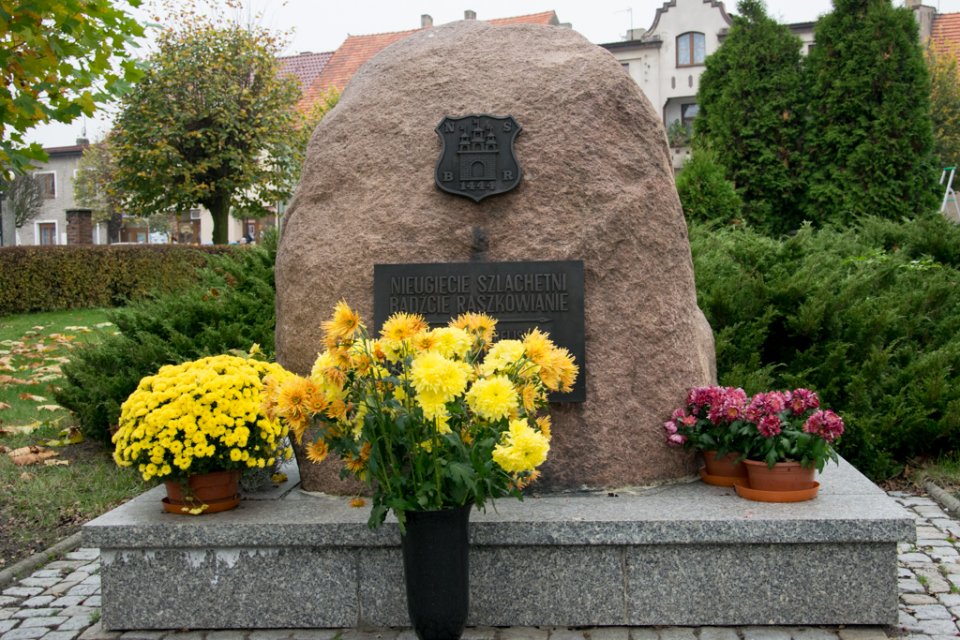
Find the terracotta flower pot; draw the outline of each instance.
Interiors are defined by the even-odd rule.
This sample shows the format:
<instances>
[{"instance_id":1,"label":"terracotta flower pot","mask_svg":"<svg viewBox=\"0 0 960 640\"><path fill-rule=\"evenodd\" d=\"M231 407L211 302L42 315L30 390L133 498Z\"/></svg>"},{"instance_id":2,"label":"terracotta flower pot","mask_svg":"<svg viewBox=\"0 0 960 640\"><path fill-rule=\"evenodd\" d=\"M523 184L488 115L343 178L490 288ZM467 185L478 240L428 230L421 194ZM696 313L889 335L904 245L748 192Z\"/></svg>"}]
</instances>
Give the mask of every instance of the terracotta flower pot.
<instances>
[{"instance_id":1,"label":"terracotta flower pot","mask_svg":"<svg viewBox=\"0 0 960 640\"><path fill-rule=\"evenodd\" d=\"M735 477L740 477L745 478L747 475L746 467L735 459L741 454L735 453L729 453L723 456L718 457L716 451L702 451L706 469L706 473L712 476Z\"/></svg>"},{"instance_id":2,"label":"terracotta flower pot","mask_svg":"<svg viewBox=\"0 0 960 640\"><path fill-rule=\"evenodd\" d=\"M814 467L803 467L797 462L784 462L776 463L771 469L765 461L745 460L744 464L747 469L750 488L762 491L803 491L811 488L814 484L815 472Z\"/></svg>"},{"instance_id":3,"label":"terracotta flower pot","mask_svg":"<svg viewBox=\"0 0 960 640\"><path fill-rule=\"evenodd\" d=\"M191 514L192 510L206 506L201 513L214 513L234 508L239 504L239 485L240 471L220 471L189 476L185 485L179 480L165 480L167 496L163 501L165 511L178 514Z\"/></svg>"}]
</instances>

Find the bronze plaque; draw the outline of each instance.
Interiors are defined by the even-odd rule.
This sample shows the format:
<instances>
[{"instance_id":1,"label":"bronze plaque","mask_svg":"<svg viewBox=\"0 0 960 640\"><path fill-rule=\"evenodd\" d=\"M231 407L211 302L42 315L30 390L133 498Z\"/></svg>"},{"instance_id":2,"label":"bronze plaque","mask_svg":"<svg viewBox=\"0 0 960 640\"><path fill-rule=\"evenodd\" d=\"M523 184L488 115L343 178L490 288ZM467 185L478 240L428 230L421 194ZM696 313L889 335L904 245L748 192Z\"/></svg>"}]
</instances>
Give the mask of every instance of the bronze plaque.
<instances>
[{"instance_id":1,"label":"bronze plaque","mask_svg":"<svg viewBox=\"0 0 960 640\"><path fill-rule=\"evenodd\" d=\"M550 402L585 402L584 293L584 270L582 261L554 261L549 262L488 262L405 264L374 264L374 329L377 333L387 318L393 313L404 312L422 315L432 326L444 326L452 319L465 312L483 312L497 319L497 336L501 339L518 339L535 326L549 334L556 345L568 348L581 369L572 392L551 394Z\"/></svg>"},{"instance_id":2,"label":"bronze plaque","mask_svg":"<svg viewBox=\"0 0 960 640\"><path fill-rule=\"evenodd\" d=\"M521 179L521 168L514 154L514 141L521 128L512 116L469 115L457 118L445 117L436 128L442 144L441 154L437 162L435 175L437 186L446 192L467 197L479 202L486 197L506 192L516 187Z\"/></svg>"}]
</instances>

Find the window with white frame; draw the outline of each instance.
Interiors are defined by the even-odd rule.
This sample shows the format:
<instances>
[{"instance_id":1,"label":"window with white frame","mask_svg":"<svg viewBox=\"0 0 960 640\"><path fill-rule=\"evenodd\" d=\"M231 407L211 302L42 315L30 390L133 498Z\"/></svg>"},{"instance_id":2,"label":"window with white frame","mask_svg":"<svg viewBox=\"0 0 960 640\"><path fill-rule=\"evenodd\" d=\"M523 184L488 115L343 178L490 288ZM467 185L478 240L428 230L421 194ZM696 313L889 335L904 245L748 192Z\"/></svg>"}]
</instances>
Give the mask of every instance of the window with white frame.
<instances>
[{"instance_id":1,"label":"window with white frame","mask_svg":"<svg viewBox=\"0 0 960 640\"><path fill-rule=\"evenodd\" d=\"M698 32L687 32L676 37L677 67L701 65L705 63L706 52L705 41L705 34Z\"/></svg>"},{"instance_id":2,"label":"window with white frame","mask_svg":"<svg viewBox=\"0 0 960 640\"><path fill-rule=\"evenodd\" d=\"M57 245L57 221L38 221L34 223L35 235L35 244L43 246L50 246Z\"/></svg>"}]
</instances>

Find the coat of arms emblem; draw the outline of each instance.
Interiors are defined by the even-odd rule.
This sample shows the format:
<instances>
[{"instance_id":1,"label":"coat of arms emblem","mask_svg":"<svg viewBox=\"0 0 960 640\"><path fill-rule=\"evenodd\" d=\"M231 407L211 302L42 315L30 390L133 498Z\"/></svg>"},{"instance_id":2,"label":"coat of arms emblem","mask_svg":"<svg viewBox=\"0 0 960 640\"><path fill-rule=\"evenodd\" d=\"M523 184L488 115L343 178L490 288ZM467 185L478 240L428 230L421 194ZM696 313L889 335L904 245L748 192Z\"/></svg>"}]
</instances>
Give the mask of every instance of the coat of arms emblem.
<instances>
[{"instance_id":1,"label":"coat of arms emblem","mask_svg":"<svg viewBox=\"0 0 960 640\"><path fill-rule=\"evenodd\" d=\"M444 117L436 128L442 144L441 153L436 166L436 182L439 188L450 193L467 197L479 202L484 198L509 191L519 184L521 177L521 168L514 154L514 141L521 128L512 116L501 117L485 115L470 115L457 118Z\"/></svg>"}]
</instances>

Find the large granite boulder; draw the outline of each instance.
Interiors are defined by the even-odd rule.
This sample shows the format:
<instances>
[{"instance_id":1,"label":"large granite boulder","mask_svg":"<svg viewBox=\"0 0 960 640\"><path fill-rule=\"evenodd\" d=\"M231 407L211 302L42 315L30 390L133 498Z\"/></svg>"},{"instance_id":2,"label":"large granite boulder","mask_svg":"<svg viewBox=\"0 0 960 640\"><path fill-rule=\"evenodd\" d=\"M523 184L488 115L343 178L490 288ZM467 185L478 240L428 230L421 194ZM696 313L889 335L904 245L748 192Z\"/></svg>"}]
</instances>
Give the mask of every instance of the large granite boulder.
<instances>
[{"instance_id":1,"label":"large granite boulder","mask_svg":"<svg viewBox=\"0 0 960 640\"><path fill-rule=\"evenodd\" d=\"M613 56L570 29L527 25L495 26L470 20L424 30L385 49L359 71L317 129L309 145L302 180L285 221L277 261L277 359L287 368L308 373L321 341L320 323L343 298L372 322L374 263L583 260L585 272L586 403L554 405L554 438L539 489L611 488L654 483L691 474L692 456L666 446L661 425L691 386L711 383L715 377L713 334L697 305L688 239L660 117ZM479 113L514 117L523 129L516 141L516 154L525 174L515 190L476 202L438 190L433 176L441 144L434 129L443 118ZM303 467L304 488L332 492L351 491L336 478L335 464Z\"/></svg>"}]
</instances>

